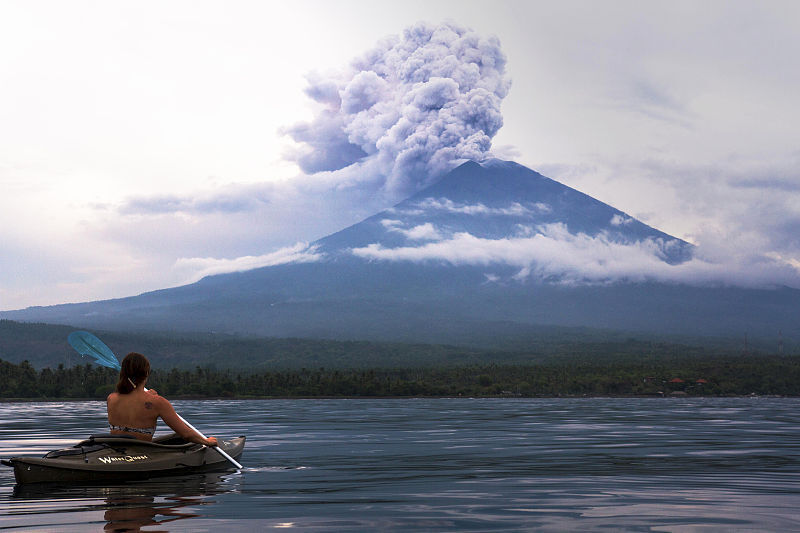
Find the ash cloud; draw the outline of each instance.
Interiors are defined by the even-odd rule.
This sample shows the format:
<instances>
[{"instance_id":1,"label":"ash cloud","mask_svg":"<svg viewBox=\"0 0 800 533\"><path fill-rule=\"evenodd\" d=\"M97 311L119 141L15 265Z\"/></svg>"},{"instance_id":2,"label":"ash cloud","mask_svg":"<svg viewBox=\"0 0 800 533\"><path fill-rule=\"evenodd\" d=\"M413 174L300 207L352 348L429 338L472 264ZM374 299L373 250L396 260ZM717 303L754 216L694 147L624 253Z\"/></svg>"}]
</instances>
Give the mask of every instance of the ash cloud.
<instances>
[{"instance_id":1,"label":"ash cloud","mask_svg":"<svg viewBox=\"0 0 800 533\"><path fill-rule=\"evenodd\" d=\"M329 76L310 75L306 94L321 106L312 121L296 124L283 130L301 146L288 155L307 175L349 169L370 172L390 194L407 194L423 188L440 175L466 159L481 160L489 157L492 139L503 124L500 106L510 87L505 71L506 59L497 38L481 36L469 29L450 23L439 25L420 23L405 30L401 35L385 39L343 71Z\"/></svg>"}]
</instances>

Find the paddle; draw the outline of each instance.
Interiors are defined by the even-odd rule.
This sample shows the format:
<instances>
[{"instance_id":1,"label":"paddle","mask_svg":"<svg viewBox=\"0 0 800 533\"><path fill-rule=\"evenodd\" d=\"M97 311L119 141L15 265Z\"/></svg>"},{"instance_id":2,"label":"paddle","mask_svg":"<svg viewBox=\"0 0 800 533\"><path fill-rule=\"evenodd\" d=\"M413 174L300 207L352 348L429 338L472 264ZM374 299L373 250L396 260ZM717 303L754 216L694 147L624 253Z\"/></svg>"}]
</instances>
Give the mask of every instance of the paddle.
<instances>
[{"instance_id":1,"label":"paddle","mask_svg":"<svg viewBox=\"0 0 800 533\"><path fill-rule=\"evenodd\" d=\"M84 331L76 331L68 335L68 343L81 355L93 358L95 363L110 368L121 370L121 366L115 354L99 339L91 333ZM217 446L212 447L240 470L244 467L239 463L223 450ZM190 428L205 438L205 436L190 424L183 417L177 416Z\"/></svg>"}]
</instances>

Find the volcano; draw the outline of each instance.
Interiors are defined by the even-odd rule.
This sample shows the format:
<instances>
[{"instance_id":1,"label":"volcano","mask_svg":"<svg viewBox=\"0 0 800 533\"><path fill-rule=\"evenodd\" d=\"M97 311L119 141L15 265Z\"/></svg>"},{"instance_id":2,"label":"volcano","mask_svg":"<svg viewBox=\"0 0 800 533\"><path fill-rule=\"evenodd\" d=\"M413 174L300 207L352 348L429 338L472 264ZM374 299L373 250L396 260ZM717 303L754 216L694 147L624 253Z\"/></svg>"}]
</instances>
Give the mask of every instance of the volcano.
<instances>
[{"instance_id":1,"label":"volcano","mask_svg":"<svg viewBox=\"0 0 800 533\"><path fill-rule=\"evenodd\" d=\"M800 303L800 291L788 288L760 289L685 284L669 274L693 259L694 246L649 226L619 210L513 162L492 160L481 163L467 162L444 175L439 181L391 208L311 244L301 260L247 271L208 276L193 284L114 300L31 308L0 313L0 318L119 330L212 331L243 335L498 345L509 337L530 335L545 326L585 327L664 335L725 336L800 337L795 313Z\"/></svg>"}]
</instances>

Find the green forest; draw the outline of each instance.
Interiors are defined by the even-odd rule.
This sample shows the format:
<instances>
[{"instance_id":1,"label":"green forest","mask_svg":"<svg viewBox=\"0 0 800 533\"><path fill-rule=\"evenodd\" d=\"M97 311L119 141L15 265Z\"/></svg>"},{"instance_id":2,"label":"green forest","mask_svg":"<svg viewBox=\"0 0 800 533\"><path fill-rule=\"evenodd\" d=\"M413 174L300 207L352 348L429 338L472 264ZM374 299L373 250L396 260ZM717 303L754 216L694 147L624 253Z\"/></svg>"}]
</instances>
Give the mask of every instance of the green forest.
<instances>
[{"instance_id":1,"label":"green forest","mask_svg":"<svg viewBox=\"0 0 800 533\"><path fill-rule=\"evenodd\" d=\"M119 358L132 351L144 353L155 369L228 369L248 372L274 370L299 370L303 368L376 369L439 367L480 365L538 365L567 359L571 361L637 361L643 358L708 357L741 353L746 349L742 342L729 339L705 339L702 344L691 339L669 339L645 338L613 331L589 331L582 328L542 328L523 346L503 350L487 347L420 344L355 340L351 341L289 338L250 338L219 334L194 334L161 332L93 332L108 345ZM66 342L66 337L77 328L66 326L22 323L0 319L0 359L15 363L27 360L35 369L69 367L86 363ZM751 342L748 351L753 352L758 347ZM769 349L759 348L764 353L770 353ZM787 346L787 351L796 352Z\"/></svg>"},{"instance_id":2,"label":"green forest","mask_svg":"<svg viewBox=\"0 0 800 533\"><path fill-rule=\"evenodd\" d=\"M442 396L500 397L707 395L800 395L800 356L736 355L703 357L647 357L638 359L593 361L587 359L555 360L530 365L474 365L386 369L305 369L244 372L203 368L188 369L154 370L147 385L169 398L389 397ZM18 364L0 360L0 399L102 399L114 389L117 371L88 364L37 370L26 361Z\"/></svg>"},{"instance_id":3,"label":"green forest","mask_svg":"<svg viewBox=\"0 0 800 533\"><path fill-rule=\"evenodd\" d=\"M800 395L800 355L783 355L783 346L774 352L756 352L751 345L730 342L696 344L670 339L636 339L617 332L590 332L555 328L542 330L539 338L522 349L502 350L473 347L362 341L340 341L317 339L248 338L223 335L195 334L96 332L120 359L131 350L146 354L154 368L148 386L169 398L374 397L449 396L502 397L696 395ZM102 399L112 391L117 379L116 371L95 365L72 350L65 339L73 327L0 320L0 399Z\"/></svg>"}]
</instances>

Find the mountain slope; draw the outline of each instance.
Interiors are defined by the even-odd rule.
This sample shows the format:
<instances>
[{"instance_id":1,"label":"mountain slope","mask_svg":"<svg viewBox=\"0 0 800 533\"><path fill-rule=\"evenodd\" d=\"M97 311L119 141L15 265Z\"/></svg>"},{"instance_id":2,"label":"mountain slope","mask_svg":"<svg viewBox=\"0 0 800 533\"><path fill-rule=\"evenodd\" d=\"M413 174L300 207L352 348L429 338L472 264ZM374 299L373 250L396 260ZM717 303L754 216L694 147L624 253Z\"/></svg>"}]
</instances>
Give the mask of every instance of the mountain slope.
<instances>
[{"instance_id":1,"label":"mountain slope","mask_svg":"<svg viewBox=\"0 0 800 533\"><path fill-rule=\"evenodd\" d=\"M303 261L208 277L194 284L116 300L56 306L1 313L2 318L124 330L214 331L272 336L323 337L341 339L369 339L495 345L536 336L537 325L581 326L664 334L744 336L800 336L794 314L800 300L800 292L792 289L758 290L724 287L701 287L661 281L692 258L693 246L644 224L618 210L515 163L492 161L483 164L465 163L428 188L385 211L313 243Z\"/></svg>"},{"instance_id":2,"label":"mountain slope","mask_svg":"<svg viewBox=\"0 0 800 533\"><path fill-rule=\"evenodd\" d=\"M324 252L336 254L349 249L376 244L386 247L402 246L408 239L409 230L428 224L441 234L466 233L481 239L499 239L537 230L537 226L563 224L569 233L594 237L602 233L612 242L628 244L649 239L670 243L665 259L672 264L684 261L691 256L691 245L652 228L608 205L515 163L495 160L482 164L467 162L446 175L438 182L388 210L319 241ZM417 235L424 240L426 236L421 230Z\"/></svg>"}]
</instances>

